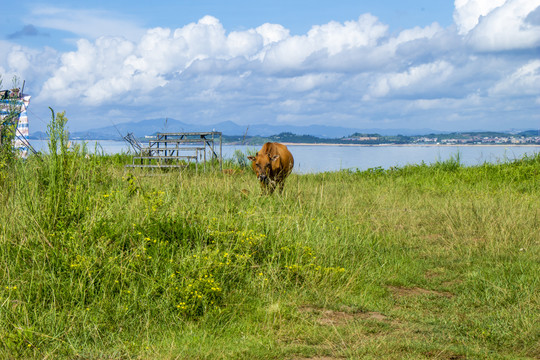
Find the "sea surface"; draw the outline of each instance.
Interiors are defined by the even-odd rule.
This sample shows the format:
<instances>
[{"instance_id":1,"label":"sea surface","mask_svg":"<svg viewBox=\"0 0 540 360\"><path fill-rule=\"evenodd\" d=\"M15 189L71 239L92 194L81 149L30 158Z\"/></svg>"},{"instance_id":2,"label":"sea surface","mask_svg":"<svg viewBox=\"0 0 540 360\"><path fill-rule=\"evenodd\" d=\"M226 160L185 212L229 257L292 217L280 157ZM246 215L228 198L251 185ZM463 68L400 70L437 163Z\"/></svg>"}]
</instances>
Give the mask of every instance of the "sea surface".
<instances>
[{"instance_id":1,"label":"sea surface","mask_svg":"<svg viewBox=\"0 0 540 360\"><path fill-rule=\"evenodd\" d=\"M532 155L540 153L540 146L479 145L467 146L420 146L416 145L406 146L354 146L332 145L287 145L295 159L294 172L299 173L314 173L347 169L365 170L379 167L385 169L413 164L425 163L429 164L458 157L461 163L468 166L480 165L486 162L491 163L500 163L519 159L526 155ZM94 141L85 141L88 151L109 154L130 152L130 147L126 142L106 140ZM261 146L223 145L223 159L232 159L236 150L240 150L244 153L255 153ZM47 151L47 142L43 140L30 140L31 145L38 151ZM83 141L73 141L78 144Z\"/></svg>"}]
</instances>

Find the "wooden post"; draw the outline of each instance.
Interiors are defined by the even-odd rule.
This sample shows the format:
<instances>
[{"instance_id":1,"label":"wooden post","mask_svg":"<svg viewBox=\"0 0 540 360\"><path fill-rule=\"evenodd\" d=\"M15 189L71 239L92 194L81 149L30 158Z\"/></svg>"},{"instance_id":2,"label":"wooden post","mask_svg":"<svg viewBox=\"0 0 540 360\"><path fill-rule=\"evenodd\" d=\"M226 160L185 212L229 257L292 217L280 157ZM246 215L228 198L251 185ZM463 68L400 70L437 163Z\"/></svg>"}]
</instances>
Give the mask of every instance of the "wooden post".
<instances>
[{"instance_id":1,"label":"wooden post","mask_svg":"<svg viewBox=\"0 0 540 360\"><path fill-rule=\"evenodd\" d=\"M220 171L224 170L223 169L222 162L222 133L219 134L220 138L220 160L219 158L220 166Z\"/></svg>"},{"instance_id":2,"label":"wooden post","mask_svg":"<svg viewBox=\"0 0 540 360\"><path fill-rule=\"evenodd\" d=\"M206 148L206 141L203 143L205 144L204 147L204 171L206 171L206 151L207 153Z\"/></svg>"}]
</instances>

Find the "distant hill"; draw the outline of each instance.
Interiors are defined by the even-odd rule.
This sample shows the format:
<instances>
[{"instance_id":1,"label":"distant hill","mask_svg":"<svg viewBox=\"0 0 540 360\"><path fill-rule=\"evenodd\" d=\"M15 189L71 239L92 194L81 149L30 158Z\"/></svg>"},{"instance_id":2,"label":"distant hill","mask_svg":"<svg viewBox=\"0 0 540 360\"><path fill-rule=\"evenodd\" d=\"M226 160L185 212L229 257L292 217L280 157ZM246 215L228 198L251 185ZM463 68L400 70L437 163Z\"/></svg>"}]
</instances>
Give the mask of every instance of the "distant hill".
<instances>
[{"instance_id":1,"label":"distant hill","mask_svg":"<svg viewBox=\"0 0 540 360\"><path fill-rule=\"evenodd\" d=\"M85 131L77 131L69 133L72 139L81 139L104 140L106 139L117 140L121 139L120 133L123 137L128 133L132 133L138 137L142 137L160 132L183 132L206 131L221 131L224 135L233 136L241 136L247 133L248 136L261 136L265 137L286 132L301 135L313 136L323 138L341 138L357 132L370 133L377 133L383 135L422 135L436 132L435 130L429 129L360 129L335 126L316 125L302 126L286 125L264 124L255 124L247 126L237 124L231 121L221 122L209 125L193 124L189 124L178 120L161 118L159 119L151 119L134 122L122 123L115 126L110 126L92 129ZM42 133L33 133L31 138L45 138Z\"/></svg>"},{"instance_id":2,"label":"distant hill","mask_svg":"<svg viewBox=\"0 0 540 360\"><path fill-rule=\"evenodd\" d=\"M540 136L540 130L529 130L521 132L520 132L516 135L520 136L529 137L536 136Z\"/></svg>"}]
</instances>

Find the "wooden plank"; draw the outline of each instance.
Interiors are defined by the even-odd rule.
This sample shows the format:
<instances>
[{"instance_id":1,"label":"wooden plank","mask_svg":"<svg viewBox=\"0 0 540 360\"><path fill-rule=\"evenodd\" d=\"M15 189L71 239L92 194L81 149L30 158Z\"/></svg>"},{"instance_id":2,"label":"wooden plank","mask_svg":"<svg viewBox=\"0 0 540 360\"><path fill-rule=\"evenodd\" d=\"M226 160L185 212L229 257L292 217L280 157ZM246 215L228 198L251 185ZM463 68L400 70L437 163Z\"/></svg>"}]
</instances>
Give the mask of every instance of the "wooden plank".
<instances>
[{"instance_id":1,"label":"wooden plank","mask_svg":"<svg viewBox=\"0 0 540 360\"><path fill-rule=\"evenodd\" d=\"M194 159L198 158L194 155L186 155L184 156L134 156L133 158L134 160L139 159L148 159L152 160L153 159L157 160L164 159Z\"/></svg>"},{"instance_id":2,"label":"wooden plank","mask_svg":"<svg viewBox=\"0 0 540 360\"><path fill-rule=\"evenodd\" d=\"M152 143L156 144L173 143L179 143L177 144L186 143L203 143L209 139L199 138L191 139L187 139L183 138L185 139L164 139L148 140L149 144L153 144Z\"/></svg>"},{"instance_id":3,"label":"wooden plank","mask_svg":"<svg viewBox=\"0 0 540 360\"><path fill-rule=\"evenodd\" d=\"M180 133L157 133L156 136L200 136L215 135L219 135L222 133L220 132L184 132Z\"/></svg>"},{"instance_id":4,"label":"wooden plank","mask_svg":"<svg viewBox=\"0 0 540 360\"><path fill-rule=\"evenodd\" d=\"M132 164L128 164L124 166L132 168L130 167L137 168L135 167L145 168L143 167L150 168L176 168L187 167L188 165L189 164L177 165L148 165Z\"/></svg>"},{"instance_id":5,"label":"wooden plank","mask_svg":"<svg viewBox=\"0 0 540 360\"><path fill-rule=\"evenodd\" d=\"M204 147L176 147L158 148L148 147L144 147L140 149L142 150L140 151L161 151L172 150L177 151L175 150L185 151L204 150Z\"/></svg>"}]
</instances>

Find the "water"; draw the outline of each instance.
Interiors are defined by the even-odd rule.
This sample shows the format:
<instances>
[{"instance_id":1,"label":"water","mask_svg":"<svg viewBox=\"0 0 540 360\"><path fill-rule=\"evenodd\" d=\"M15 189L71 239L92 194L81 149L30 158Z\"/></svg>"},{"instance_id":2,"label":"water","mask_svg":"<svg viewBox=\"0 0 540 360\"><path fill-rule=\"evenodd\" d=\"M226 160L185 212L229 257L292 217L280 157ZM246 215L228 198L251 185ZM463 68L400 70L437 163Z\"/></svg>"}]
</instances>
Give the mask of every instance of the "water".
<instances>
[{"instance_id":1,"label":"water","mask_svg":"<svg viewBox=\"0 0 540 360\"><path fill-rule=\"evenodd\" d=\"M468 166L479 165L485 163L497 163L522 158L525 154L530 155L540 153L540 146L506 146L502 145L478 146L377 146L301 145L289 145L288 147L295 159L294 173L313 173L346 169L355 169L364 170L377 167L387 169L391 167L402 166L410 164L431 163L447 160L458 155L461 163ZM107 154L129 152L129 147L125 142L108 140L99 141L86 141L88 150L93 153L96 149ZM240 150L244 153L258 151L260 146L223 145L223 158L232 158L235 150ZM30 140L33 147L39 151L47 151L47 142L42 140Z\"/></svg>"},{"instance_id":2,"label":"water","mask_svg":"<svg viewBox=\"0 0 540 360\"><path fill-rule=\"evenodd\" d=\"M295 155L297 170L302 173L328 171L334 171L352 168L362 170L378 167L386 169L393 167L424 163L430 164L435 162L448 160L459 155L460 163L469 166L482 164L486 162L491 163L504 162L521 158L526 154L531 155L540 152L540 147L516 146L406 146L363 146L359 147L341 146L315 146L311 147L295 146L289 146L291 152Z\"/></svg>"},{"instance_id":3,"label":"water","mask_svg":"<svg viewBox=\"0 0 540 360\"><path fill-rule=\"evenodd\" d=\"M109 154L115 154L124 152L127 153L131 147L127 143L123 141L103 140L93 140L83 141L75 140L69 142L73 143L78 144L86 143L87 148L90 153L96 153L94 152ZM48 152L48 142L45 140L29 140L30 143L36 151Z\"/></svg>"}]
</instances>

